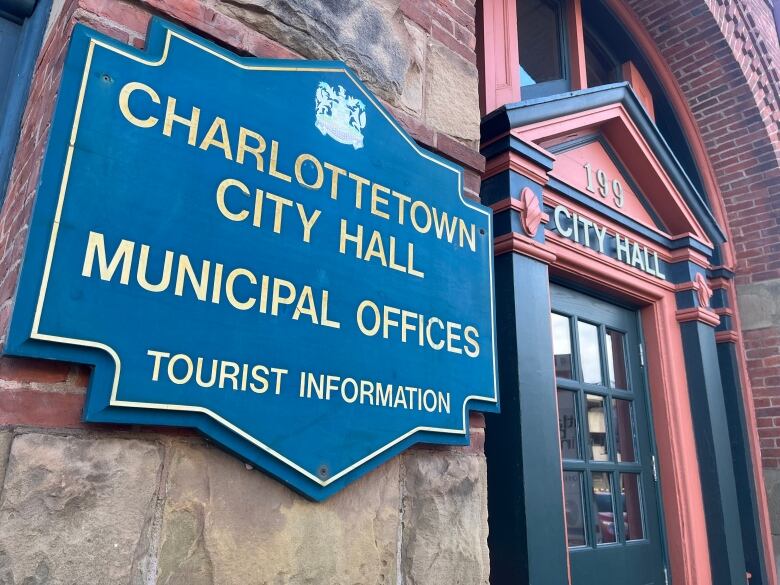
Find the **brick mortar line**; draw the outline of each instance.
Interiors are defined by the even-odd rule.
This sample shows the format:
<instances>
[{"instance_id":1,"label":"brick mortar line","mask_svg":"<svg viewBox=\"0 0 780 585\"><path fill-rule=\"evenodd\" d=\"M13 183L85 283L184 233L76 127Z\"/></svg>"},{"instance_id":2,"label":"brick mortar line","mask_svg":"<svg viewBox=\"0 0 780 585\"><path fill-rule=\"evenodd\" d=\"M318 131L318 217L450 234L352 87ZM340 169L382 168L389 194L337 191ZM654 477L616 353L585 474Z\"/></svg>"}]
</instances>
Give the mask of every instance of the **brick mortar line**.
<instances>
[{"instance_id":1,"label":"brick mortar line","mask_svg":"<svg viewBox=\"0 0 780 585\"><path fill-rule=\"evenodd\" d=\"M766 107L771 110L768 114L774 123L780 112L780 88L773 81L771 75L772 70L778 71L766 60L772 58L761 50L756 39L756 31L747 19L744 8L739 0L735 0L730 6L734 6L739 18L745 29L747 39L740 39L732 34L731 36L740 46L729 44L733 51L738 50L747 61L744 67L740 62L740 68L744 72L746 81L754 100L759 104L759 114L763 123L765 116L760 113ZM770 141L776 142L779 128L770 129L765 122L764 124L770 135ZM757 78L752 85L749 80L750 73L755 73ZM764 77L767 82L763 88L759 83ZM747 54L748 49L754 53L752 57ZM724 12L729 13L728 6L724 6ZM774 96L774 100L766 99ZM780 161L780 152L777 157ZM760 67L756 65L757 61Z\"/></svg>"},{"instance_id":2,"label":"brick mortar line","mask_svg":"<svg viewBox=\"0 0 780 585\"><path fill-rule=\"evenodd\" d=\"M771 58L765 52L761 50L757 39L756 32L747 19L745 8L740 0L734 0L732 5L735 6L744 25L751 42L752 47L755 57L748 57L752 65L758 59L763 68L764 77L769 81L768 86L774 96L775 112L777 112L780 104L780 89L771 79L771 70L775 68L766 60ZM742 49L744 50L746 43L742 40ZM724 10L728 11L728 7L724 6ZM769 93L762 89L763 94Z\"/></svg>"}]
</instances>

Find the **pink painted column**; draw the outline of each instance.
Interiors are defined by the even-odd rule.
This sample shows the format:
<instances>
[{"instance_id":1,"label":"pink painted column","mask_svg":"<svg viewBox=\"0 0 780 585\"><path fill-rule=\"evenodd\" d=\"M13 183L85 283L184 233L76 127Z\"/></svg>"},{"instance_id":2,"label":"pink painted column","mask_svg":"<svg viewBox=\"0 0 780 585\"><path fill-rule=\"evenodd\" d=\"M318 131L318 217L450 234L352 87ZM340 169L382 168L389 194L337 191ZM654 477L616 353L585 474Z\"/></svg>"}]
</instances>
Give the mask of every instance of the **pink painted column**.
<instances>
[{"instance_id":1,"label":"pink painted column","mask_svg":"<svg viewBox=\"0 0 780 585\"><path fill-rule=\"evenodd\" d=\"M519 56L517 34L517 17L515 0L483 0L480 27L482 42L482 59L480 75L481 90L480 107L483 116L508 103L520 101Z\"/></svg>"}]
</instances>

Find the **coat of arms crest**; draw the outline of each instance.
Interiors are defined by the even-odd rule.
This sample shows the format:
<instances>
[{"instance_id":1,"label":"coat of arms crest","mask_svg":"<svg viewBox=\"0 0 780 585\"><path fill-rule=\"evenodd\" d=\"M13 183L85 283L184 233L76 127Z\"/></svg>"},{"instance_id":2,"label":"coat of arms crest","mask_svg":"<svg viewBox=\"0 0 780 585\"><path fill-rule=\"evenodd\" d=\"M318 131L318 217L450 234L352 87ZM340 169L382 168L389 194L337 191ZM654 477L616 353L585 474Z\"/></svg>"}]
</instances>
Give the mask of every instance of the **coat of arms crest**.
<instances>
[{"instance_id":1,"label":"coat of arms crest","mask_svg":"<svg viewBox=\"0 0 780 585\"><path fill-rule=\"evenodd\" d=\"M328 135L340 143L352 145L355 150L363 147L363 137L362 130L366 124L365 104L360 100L347 95L345 88L339 85L337 90L325 82L319 82L315 96L315 108L316 120L315 125L323 135Z\"/></svg>"}]
</instances>

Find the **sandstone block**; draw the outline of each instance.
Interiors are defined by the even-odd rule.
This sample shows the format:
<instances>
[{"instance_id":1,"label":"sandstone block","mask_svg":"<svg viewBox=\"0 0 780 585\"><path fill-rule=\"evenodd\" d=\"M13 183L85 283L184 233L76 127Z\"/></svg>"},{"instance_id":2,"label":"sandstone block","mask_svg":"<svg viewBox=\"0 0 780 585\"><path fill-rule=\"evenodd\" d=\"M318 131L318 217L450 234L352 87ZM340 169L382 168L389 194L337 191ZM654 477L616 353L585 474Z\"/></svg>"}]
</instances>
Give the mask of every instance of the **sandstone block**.
<instances>
[{"instance_id":1,"label":"sandstone block","mask_svg":"<svg viewBox=\"0 0 780 585\"><path fill-rule=\"evenodd\" d=\"M737 286L737 299L740 311L740 317L743 330L751 330L769 327L780 324L780 279Z\"/></svg>"},{"instance_id":2,"label":"sandstone block","mask_svg":"<svg viewBox=\"0 0 780 585\"><path fill-rule=\"evenodd\" d=\"M402 89L401 106L418 115L422 115L423 103L424 81L427 47L427 36L421 28L410 20L404 19L405 29L408 35L410 52L410 63L407 71Z\"/></svg>"},{"instance_id":3,"label":"sandstone block","mask_svg":"<svg viewBox=\"0 0 780 585\"><path fill-rule=\"evenodd\" d=\"M431 40L428 51L425 97L425 115L427 124L440 132L467 141L477 141L480 137L480 123L478 85L478 76L476 67L440 43Z\"/></svg>"},{"instance_id":4,"label":"sandstone block","mask_svg":"<svg viewBox=\"0 0 780 585\"><path fill-rule=\"evenodd\" d=\"M767 468L763 470L764 476L765 486L767 494L767 503L769 511L772 534L780 536L780 470L776 469L769 469Z\"/></svg>"},{"instance_id":5,"label":"sandstone block","mask_svg":"<svg viewBox=\"0 0 780 585\"><path fill-rule=\"evenodd\" d=\"M447 451L432 451L419 449L404 455L405 473L403 539L403 583L410 585L487 585L489 577L489 559L487 545L487 486L485 456Z\"/></svg>"},{"instance_id":6,"label":"sandstone block","mask_svg":"<svg viewBox=\"0 0 780 585\"><path fill-rule=\"evenodd\" d=\"M325 60L344 60L376 92L394 104L399 104L410 71L422 64L415 64L413 41L406 29L399 8L400 0L350 0L319 2L304 0L234 0L230 2L213 2L214 9L234 18L308 59Z\"/></svg>"},{"instance_id":7,"label":"sandstone block","mask_svg":"<svg viewBox=\"0 0 780 585\"><path fill-rule=\"evenodd\" d=\"M4 476L5 478L6 467L9 455L11 444L13 437L13 431L0 431L0 485L1 487Z\"/></svg>"},{"instance_id":8,"label":"sandstone block","mask_svg":"<svg viewBox=\"0 0 780 585\"><path fill-rule=\"evenodd\" d=\"M395 584L397 536L399 524L399 470L397 461L391 461L324 502L313 504L260 472L246 467L241 461L217 449L206 446L180 444L174 447L169 471L158 564L158 585L332 585Z\"/></svg>"},{"instance_id":9,"label":"sandstone block","mask_svg":"<svg viewBox=\"0 0 780 585\"><path fill-rule=\"evenodd\" d=\"M780 551L780 537L774 535L772 536L773 544L773 551ZM775 559L777 570L777 576L779 582L780 580L780 553L775 552Z\"/></svg>"},{"instance_id":10,"label":"sandstone block","mask_svg":"<svg viewBox=\"0 0 780 585\"><path fill-rule=\"evenodd\" d=\"M145 547L146 527L152 514L162 461L161 448L150 442L109 438L92 439L38 434L16 435L12 443L0 511L0 583L31 585L113 585L117 583L130 583L136 566L137 553Z\"/></svg>"}]
</instances>

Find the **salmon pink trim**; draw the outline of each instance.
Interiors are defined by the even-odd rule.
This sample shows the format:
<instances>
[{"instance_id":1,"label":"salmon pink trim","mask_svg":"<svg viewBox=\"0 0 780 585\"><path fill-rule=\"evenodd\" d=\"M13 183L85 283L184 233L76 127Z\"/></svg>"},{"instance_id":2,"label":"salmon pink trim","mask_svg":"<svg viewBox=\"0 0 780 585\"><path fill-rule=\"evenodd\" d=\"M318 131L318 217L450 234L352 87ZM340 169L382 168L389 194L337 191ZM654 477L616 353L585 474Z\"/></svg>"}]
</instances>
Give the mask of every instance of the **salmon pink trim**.
<instances>
[{"instance_id":1,"label":"salmon pink trim","mask_svg":"<svg viewBox=\"0 0 780 585\"><path fill-rule=\"evenodd\" d=\"M572 90L578 90L587 88L587 76L584 45L584 30L582 18L581 4L581 0L568 0L566 8L568 27L568 40L570 63L570 81Z\"/></svg>"},{"instance_id":2,"label":"salmon pink trim","mask_svg":"<svg viewBox=\"0 0 780 585\"><path fill-rule=\"evenodd\" d=\"M518 207L520 211L522 227L528 236L533 237L535 236L540 225L549 221L549 216L543 212L540 207L538 198L530 188L526 187L521 191Z\"/></svg>"},{"instance_id":3,"label":"salmon pink trim","mask_svg":"<svg viewBox=\"0 0 780 585\"><path fill-rule=\"evenodd\" d=\"M672 250L669 254L670 261L674 262L681 261L690 261L704 268L709 268L709 264L706 257L702 254L690 248L681 248L683 249ZM693 239L698 239L691 234L686 234ZM678 237L674 236L669 239L678 239Z\"/></svg>"},{"instance_id":4,"label":"salmon pink trim","mask_svg":"<svg viewBox=\"0 0 780 585\"><path fill-rule=\"evenodd\" d=\"M710 585L712 580L706 523L690 401L687 386L682 340L674 316L676 304L673 295L667 295L641 312L645 341L647 345L648 375L659 459L671 575L674 583Z\"/></svg>"},{"instance_id":5,"label":"salmon pink trim","mask_svg":"<svg viewBox=\"0 0 780 585\"><path fill-rule=\"evenodd\" d=\"M512 232L495 238L494 243L494 256L498 256L510 252L515 252L537 260L546 264L549 264L556 261L556 256L540 243L515 232Z\"/></svg>"},{"instance_id":6,"label":"salmon pink trim","mask_svg":"<svg viewBox=\"0 0 780 585\"><path fill-rule=\"evenodd\" d=\"M706 308L710 306L710 301L713 294L713 291L702 273L697 273L694 280L694 287L700 306Z\"/></svg>"},{"instance_id":7,"label":"salmon pink trim","mask_svg":"<svg viewBox=\"0 0 780 585\"><path fill-rule=\"evenodd\" d=\"M507 170L511 170L526 177L539 184L546 184L548 181L548 173L546 169L527 160L511 152L506 151L491 159L486 164L486 168L482 179L483 181L495 175Z\"/></svg>"},{"instance_id":8,"label":"salmon pink trim","mask_svg":"<svg viewBox=\"0 0 780 585\"><path fill-rule=\"evenodd\" d=\"M635 65L630 60L621 65L623 79L629 83L639 99L641 101L651 118L655 121L653 98L651 93L647 85Z\"/></svg>"},{"instance_id":9,"label":"salmon pink trim","mask_svg":"<svg viewBox=\"0 0 780 585\"><path fill-rule=\"evenodd\" d=\"M698 321L714 327L720 324L720 318L714 311L700 307L693 307L685 309L679 310L676 313L676 317L677 321L682 322Z\"/></svg>"},{"instance_id":10,"label":"salmon pink trim","mask_svg":"<svg viewBox=\"0 0 780 585\"><path fill-rule=\"evenodd\" d=\"M511 130L512 135L531 141L541 142L543 146L569 134L588 128L593 132L600 132L612 145L619 145L622 161L629 169L634 178L640 185L650 204L654 207L671 231L671 235L678 235L691 232L701 241L711 247L712 243L687 206L664 168L655 156L648 142L632 120L622 103L617 103L535 123Z\"/></svg>"},{"instance_id":11,"label":"salmon pink trim","mask_svg":"<svg viewBox=\"0 0 780 585\"><path fill-rule=\"evenodd\" d=\"M730 330L720 331L715 333L715 337L716 343L739 343L739 335L736 331Z\"/></svg>"},{"instance_id":12,"label":"salmon pink trim","mask_svg":"<svg viewBox=\"0 0 780 585\"><path fill-rule=\"evenodd\" d=\"M771 531L768 504L759 444L758 428L755 409L749 406L755 404L747 368L743 337L739 311L735 310L732 317L734 330L740 350L736 352L739 363L739 372L743 399L746 425L755 485L757 502L767 576L767 585L778 585L776 562L772 545L773 539ZM736 291L732 281L728 281L725 287L729 306L737 307Z\"/></svg>"},{"instance_id":13,"label":"salmon pink trim","mask_svg":"<svg viewBox=\"0 0 780 585\"><path fill-rule=\"evenodd\" d=\"M493 209L494 213L499 213L510 209L519 213L523 211L524 208L519 199L508 197L490 205L491 209ZM549 222L550 218L548 214L543 213L541 217L541 223L545 224Z\"/></svg>"},{"instance_id":14,"label":"salmon pink trim","mask_svg":"<svg viewBox=\"0 0 780 585\"><path fill-rule=\"evenodd\" d=\"M480 94L480 107L483 116L506 104L520 101L519 55L517 32L516 0L483 0L481 25L482 53L483 62L480 71L480 84L483 90Z\"/></svg>"}]
</instances>

